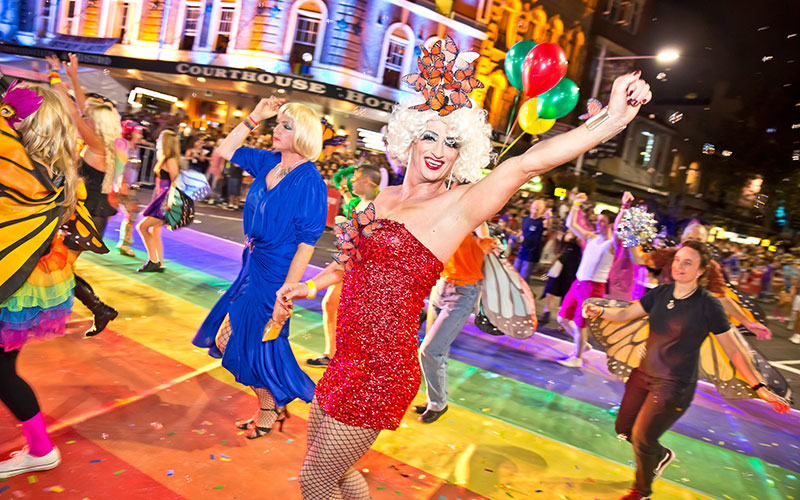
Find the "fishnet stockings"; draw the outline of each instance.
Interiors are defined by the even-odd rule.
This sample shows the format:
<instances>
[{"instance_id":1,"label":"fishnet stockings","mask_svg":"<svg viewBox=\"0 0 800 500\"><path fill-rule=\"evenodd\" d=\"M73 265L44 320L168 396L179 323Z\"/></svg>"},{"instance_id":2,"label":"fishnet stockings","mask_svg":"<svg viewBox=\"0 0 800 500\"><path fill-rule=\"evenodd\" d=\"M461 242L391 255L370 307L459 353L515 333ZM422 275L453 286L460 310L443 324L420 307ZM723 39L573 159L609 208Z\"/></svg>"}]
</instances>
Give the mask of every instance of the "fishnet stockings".
<instances>
[{"instance_id":1,"label":"fishnet stockings","mask_svg":"<svg viewBox=\"0 0 800 500\"><path fill-rule=\"evenodd\" d=\"M304 500L371 500L368 486L362 475L352 467L370 448L379 434L379 430L352 426L342 423L326 414L315 398L312 402L308 428L308 449L300 475L300 485Z\"/></svg>"},{"instance_id":2,"label":"fishnet stockings","mask_svg":"<svg viewBox=\"0 0 800 500\"><path fill-rule=\"evenodd\" d=\"M276 407L274 399L270 393L266 388L261 388L251 387L259 401L259 409L252 418L257 426L270 428L278 418L278 413L271 411L263 411L260 409L275 409ZM226 315L218 330L215 342L219 350L224 354L226 347L232 333L232 329L229 316Z\"/></svg>"}]
</instances>

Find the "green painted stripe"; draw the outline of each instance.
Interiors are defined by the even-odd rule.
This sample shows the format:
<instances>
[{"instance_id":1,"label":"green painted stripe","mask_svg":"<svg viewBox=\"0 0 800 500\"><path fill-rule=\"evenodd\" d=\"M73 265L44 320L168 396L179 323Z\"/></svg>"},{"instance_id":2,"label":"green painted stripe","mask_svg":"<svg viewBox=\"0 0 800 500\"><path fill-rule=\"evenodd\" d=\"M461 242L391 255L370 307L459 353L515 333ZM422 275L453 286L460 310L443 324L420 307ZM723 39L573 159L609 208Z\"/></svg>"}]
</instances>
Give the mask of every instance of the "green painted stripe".
<instances>
[{"instance_id":1,"label":"green painted stripe","mask_svg":"<svg viewBox=\"0 0 800 500\"><path fill-rule=\"evenodd\" d=\"M586 451L613 462L631 462L633 455L630 444L616 438L614 431L614 416L603 408L451 359L449 363L449 398L452 403L474 412L498 419L523 429ZM708 443L669 431L662 439L664 445L674 450L678 459L665 473L663 477L709 495L739 500L800 499L800 482L791 471L718 446L710 433ZM122 256L86 254L87 260L201 306L210 308L231 282L171 262L167 273L137 273L131 259ZM311 351L321 352L324 344L321 314L298 307L292 319L291 342Z\"/></svg>"}]
</instances>

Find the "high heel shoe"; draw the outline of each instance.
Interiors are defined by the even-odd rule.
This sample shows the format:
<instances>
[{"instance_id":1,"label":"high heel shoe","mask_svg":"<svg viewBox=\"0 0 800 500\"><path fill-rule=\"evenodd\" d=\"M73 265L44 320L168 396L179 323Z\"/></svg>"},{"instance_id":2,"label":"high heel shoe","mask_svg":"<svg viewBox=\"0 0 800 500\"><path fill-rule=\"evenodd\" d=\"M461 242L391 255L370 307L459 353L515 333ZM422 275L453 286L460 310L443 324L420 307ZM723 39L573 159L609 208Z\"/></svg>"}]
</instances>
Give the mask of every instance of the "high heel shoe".
<instances>
[{"instance_id":1,"label":"high heel shoe","mask_svg":"<svg viewBox=\"0 0 800 500\"><path fill-rule=\"evenodd\" d=\"M247 439L256 439L270 434L272 427L262 427L255 424L255 419L247 429L252 431L252 433L246 434ZM268 408L270 409L261 408L261 411L268 411L275 412L278 416L279 420L276 420L276 422L281 422L279 426L282 433L282 421L280 418L281 412L276 408Z\"/></svg>"},{"instance_id":2,"label":"high heel shoe","mask_svg":"<svg viewBox=\"0 0 800 500\"><path fill-rule=\"evenodd\" d=\"M291 416L288 411L287 407L284 406L278 410L278 418L275 422L278 424L278 428L279 432L283 432L283 426L286 420L290 418Z\"/></svg>"}]
</instances>

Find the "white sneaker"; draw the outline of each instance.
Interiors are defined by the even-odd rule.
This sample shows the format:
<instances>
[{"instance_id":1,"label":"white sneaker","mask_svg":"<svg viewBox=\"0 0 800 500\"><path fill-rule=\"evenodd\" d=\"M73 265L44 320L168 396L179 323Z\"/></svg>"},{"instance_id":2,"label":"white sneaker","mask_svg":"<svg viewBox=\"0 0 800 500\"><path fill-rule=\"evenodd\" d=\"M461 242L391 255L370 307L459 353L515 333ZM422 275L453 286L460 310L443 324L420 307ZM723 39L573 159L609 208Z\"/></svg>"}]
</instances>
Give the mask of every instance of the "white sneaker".
<instances>
[{"instance_id":1,"label":"white sneaker","mask_svg":"<svg viewBox=\"0 0 800 500\"><path fill-rule=\"evenodd\" d=\"M59 450L55 447L47 454L41 457L34 457L28 453L28 448L26 445L22 450L16 451L11 453L11 458L0 463L0 479L4 479L21 474L36 471L43 471L52 469L59 465L61 461L61 456Z\"/></svg>"},{"instance_id":2,"label":"white sneaker","mask_svg":"<svg viewBox=\"0 0 800 500\"><path fill-rule=\"evenodd\" d=\"M565 359L559 360L557 362L563 366L576 368L580 368L584 365L582 359L577 357L572 356Z\"/></svg>"},{"instance_id":3,"label":"white sneaker","mask_svg":"<svg viewBox=\"0 0 800 500\"><path fill-rule=\"evenodd\" d=\"M654 474L653 481L659 479L670 463L675 459L675 455L673 451L669 448L665 448L665 454L663 458L659 462L654 470Z\"/></svg>"},{"instance_id":4,"label":"white sneaker","mask_svg":"<svg viewBox=\"0 0 800 500\"><path fill-rule=\"evenodd\" d=\"M795 344L800 344L800 334L796 333L789 338L789 341Z\"/></svg>"}]
</instances>

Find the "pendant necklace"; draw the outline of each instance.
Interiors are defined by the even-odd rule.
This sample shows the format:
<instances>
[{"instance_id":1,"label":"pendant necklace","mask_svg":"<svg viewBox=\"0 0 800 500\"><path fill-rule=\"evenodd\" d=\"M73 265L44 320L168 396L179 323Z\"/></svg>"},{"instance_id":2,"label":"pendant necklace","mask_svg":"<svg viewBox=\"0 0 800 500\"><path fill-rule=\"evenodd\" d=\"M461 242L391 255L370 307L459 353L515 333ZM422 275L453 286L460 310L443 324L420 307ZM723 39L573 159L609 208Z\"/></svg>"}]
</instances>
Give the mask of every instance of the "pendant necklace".
<instances>
[{"instance_id":1,"label":"pendant necklace","mask_svg":"<svg viewBox=\"0 0 800 500\"><path fill-rule=\"evenodd\" d=\"M668 310L672 310L675 306L675 298L670 298L666 306ZM697 290L698 286L695 286L691 291L676 300L682 300L690 296Z\"/></svg>"},{"instance_id":2,"label":"pendant necklace","mask_svg":"<svg viewBox=\"0 0 800 500\"><path fill-rule=\"evenodd\" d=\"M281 163L279 163L276 169L276 180L280 180L291 171L296 167L308 160L302 159L294 164L287 168L283 168Z\"/></svg>"}]
</instances>

